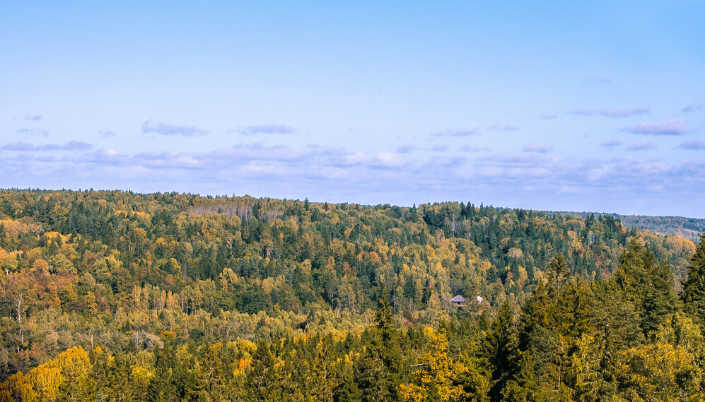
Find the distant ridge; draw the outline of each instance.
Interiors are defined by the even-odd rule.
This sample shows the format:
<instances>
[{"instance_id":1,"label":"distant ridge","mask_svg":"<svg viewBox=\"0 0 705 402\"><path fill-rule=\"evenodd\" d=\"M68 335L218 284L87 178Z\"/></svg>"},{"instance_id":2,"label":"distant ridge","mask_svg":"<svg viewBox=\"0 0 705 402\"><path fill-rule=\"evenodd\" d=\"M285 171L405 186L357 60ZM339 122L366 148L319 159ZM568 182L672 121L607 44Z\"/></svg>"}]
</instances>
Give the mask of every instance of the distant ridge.
<instances>
[{"instance_id":1,"label":"distant ridge","mask_svg":"<svg viewBox=\"0 0 705 402\"><path fill-rule=\"evenodd\" d=\"M544 211L551 214L558 213L586 218L592 213L597 217L605 215L619 219L624 224L629 227L635 227L638 229L644 229L663 234L674 234L690 240L697 243L700 239L700 235L705 232L705 219L691 218L676 216L658 216L636 215L623 215L612 213L582 212L563 211Z\"/></svg>"}]
</instances>

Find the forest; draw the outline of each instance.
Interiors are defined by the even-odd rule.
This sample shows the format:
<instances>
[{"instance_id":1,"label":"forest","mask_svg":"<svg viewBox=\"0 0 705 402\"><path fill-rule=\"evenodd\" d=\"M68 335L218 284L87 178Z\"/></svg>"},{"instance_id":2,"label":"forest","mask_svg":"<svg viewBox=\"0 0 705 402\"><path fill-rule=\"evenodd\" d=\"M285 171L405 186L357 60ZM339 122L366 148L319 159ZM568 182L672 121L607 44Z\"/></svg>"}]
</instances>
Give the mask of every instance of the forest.
<instances>
[{"instance_id":1,"label":"forest","mask_svg":"<svg viewBox=\"0 0 705 402\"><path fill-rule=\"evenodd\" d=\"M564 212L562 213L585 218L592 214L594 216L608 215L620 220L626 226L649 230L657 233L666 234L674 234L691 240L695 242L699 240L701 234L705 233L705 219L691 218L672 216L655 216L610 214L581 212Z\"/></svg>"},{"instance_id":2,"label":"forest","mask_svg":"<svg viewBox=\"0 0 705 402\"><path fill-rule=\"evenodd\" d=\"M0 190L0 401L700 401L705 397L705 234L696 240L635 228L610 215L574 215L451 202L406 206L315 203L297 200L165 193L139 194L127 191ZM450 302L456 296L463 296L464 303Z\"/></svg>"}]
</instances>

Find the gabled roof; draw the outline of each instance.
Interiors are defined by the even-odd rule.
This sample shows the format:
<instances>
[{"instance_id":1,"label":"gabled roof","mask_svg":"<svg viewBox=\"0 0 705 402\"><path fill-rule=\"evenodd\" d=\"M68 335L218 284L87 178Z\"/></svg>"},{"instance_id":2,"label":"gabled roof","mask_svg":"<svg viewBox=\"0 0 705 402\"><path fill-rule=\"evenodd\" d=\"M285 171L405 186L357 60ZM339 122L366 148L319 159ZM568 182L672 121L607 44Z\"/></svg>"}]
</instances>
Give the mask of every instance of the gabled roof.
<instances>
[{"instance_id":1,"label":"gabled roof","mask_svg":"<svg viewBox=\"0 0 705 402\"><path fill-rule=\"evenodd\" d=\"M451 302L465 302L465 300L461 295L457 295L451 299Z\"/></svg>"}]
</instances>

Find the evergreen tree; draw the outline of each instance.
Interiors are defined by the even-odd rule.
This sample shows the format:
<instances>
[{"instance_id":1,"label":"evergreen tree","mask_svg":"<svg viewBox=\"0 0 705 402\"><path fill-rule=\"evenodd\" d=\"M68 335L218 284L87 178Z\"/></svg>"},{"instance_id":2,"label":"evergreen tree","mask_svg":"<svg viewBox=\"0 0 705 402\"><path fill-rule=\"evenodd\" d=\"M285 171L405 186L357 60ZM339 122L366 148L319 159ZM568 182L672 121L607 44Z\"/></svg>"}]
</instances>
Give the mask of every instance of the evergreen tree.
<instances>
[{"instance_id":1,"label":"evergreen tree","mask_svg":"<svg viewBox=\"0 0 705 402\"><path fill-rule=\"evenodd\" d=\"M665 262L661 264L654 265L648 269L649 280L649 284L647 293L642 304L643 312L642 325L645 335L652 334L659 326L665 322L666 318L677 310L679 301L675 293L673 275L671 266Z\"/></svg>"},{"instance_id":2,"label":"evergreen tree","mask_svg":"<svg viewBox=\"0 0 705 402\"><path fill-rule=\"evenodd\" d=\"M356 381L355 388L359 389L360 400L366 402L374 402L390 400L389 395L389 387L385 380L385 374L383 361L380 357L378 348L373 345L367 346L357 366Z\"/></svg>"},{"instance_id":3,"label":"evergreen tree","mask_svg":"<svg viewBox=\"0 0 705 402\"><path fill-rule=\"evenodd\" d=\"M335 402L353 402L361 400L360 391L356 383L354 373L348 372L343 373L342 381L338 385L335 390L334 398Z\"/></svg>"},{"instance_id":4,"label":"evergreen tree","mask_svg":"<svg viewBox=\"0 0 705 402\"><path fill-rule=\"evenodd\" d=\"M382 289L382 295L379 301L377 316L377 328L379 332L379 345L377 346L385 371L385 380L389 395L395 396L400 383L402 354L400 346L399 331L394 323L393 309L388 300L387 292Z\"/></svg>"},{"instance_id":5,"label":"evergreen tree","mask_svg":"<svg viewBox=\"0 0 705 402\"><path fill-rule=\"evenodd\" d=\"M690 315L705 333L705 234L702 234L699 243L696 248L695 254L691 257L687 272L687 277L683 285L683 291L680 296L684 303L685 312Z\"/></svg>"},{"instance_id":6,"label":"evergreen tree","mask_svg":"<svg viewBox=\"0 0 705 402\"><path fill-rule=\"evenodd\" d=\"M511 379L515 373L516 345L514 334L514 325L512 313L509 305L506 301L501 307L489 330L485 336L481 353L487 362L489 371L491 371L491 379L492 385L488 394L493 402L501 400L501 392L507 381Z\"/></svg>"},{"instance_id":7,"label":"evergreen tree","mask_svg":"<svg viewBox=\"0 0 705 402\"><path fill-rule=\"evenodd\" d=\"M254 401L272 401L276 400L280 392L278 381L278 374L275 367L275 359L270 349L268 342L260 340L252 357L252 364L251 368L247 374L246 383L248 394L248 399Z\"/></svg>"},{"instance_id":8,"label":"evergreen tree","mask_svg":"<svg viewBox=\"0 0 705 402\"><path fill-rule=\"evenodd\" d=\"M156 348L154 352L155 364L155 369L154 376L149 385L147 396L149 402L155 402L172 401L177 399L177 393L175 385L173 381L173 371L175 360L175 350L171 344L167 343L161 348Z\"/></svg>"}]
</instances>

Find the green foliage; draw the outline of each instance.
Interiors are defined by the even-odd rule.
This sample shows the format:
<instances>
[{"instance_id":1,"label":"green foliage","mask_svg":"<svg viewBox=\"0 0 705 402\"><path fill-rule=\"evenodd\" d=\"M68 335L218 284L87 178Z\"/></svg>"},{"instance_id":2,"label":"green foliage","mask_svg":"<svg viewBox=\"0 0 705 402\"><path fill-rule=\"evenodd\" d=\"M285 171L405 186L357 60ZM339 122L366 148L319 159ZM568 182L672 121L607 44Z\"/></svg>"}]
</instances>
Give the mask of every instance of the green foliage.
<instances>
[{"instance_id":1,"label":"green foliage","mask_svg":"<svg viewBox=\"0 0 705 402\"><path fill-rule=\"evenodd\" d=\"M128 192L4 191L0 191L0 392L3 400L192 401L319 401L543 400L698 399L704 384L702 326L705 319L705 246L674 237L634 230L609 216L576 217L453 202L408 208L233 197L203 197L187 194L136 194ZM449 300L458 293L466 298L465 306L454 306ZM676 292L683 282L682 308Z\"/></svg>"},{"instance_id":2,"label":"green foliage","mask_svg":"<svg viewBox=\"0 0 705 402\"><path fill-rule=\"evenodd\" d=\"M683 285L684 290L681 295L681 297L685 305L685 311L690 314L702 329L705 329L705 234L703 234L693 256L692 255L688 269L688 276Z\"/></svg>"}]
</instances>

